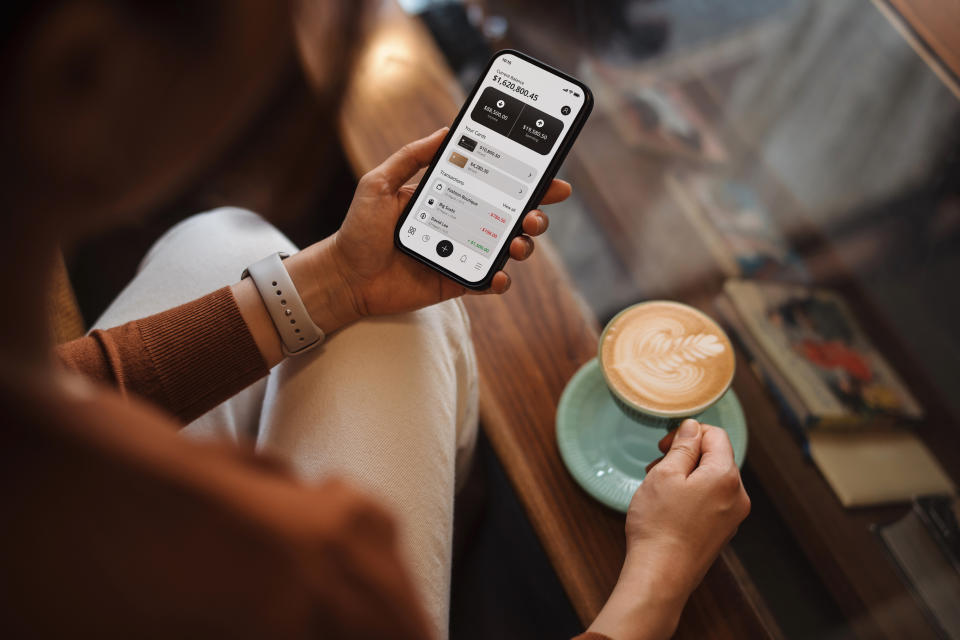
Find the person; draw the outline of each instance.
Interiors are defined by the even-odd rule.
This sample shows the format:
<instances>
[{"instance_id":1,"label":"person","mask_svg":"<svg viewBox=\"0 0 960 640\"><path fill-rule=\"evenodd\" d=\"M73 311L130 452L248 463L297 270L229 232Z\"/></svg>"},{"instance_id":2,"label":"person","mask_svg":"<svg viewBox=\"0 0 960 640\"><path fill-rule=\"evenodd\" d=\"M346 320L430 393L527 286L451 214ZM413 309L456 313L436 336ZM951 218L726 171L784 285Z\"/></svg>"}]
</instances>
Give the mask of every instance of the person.
<instances>
[{"instance_id":1,"label":"person","mask_svg":"<svg viewBox=\"0 0 960 640\"><path fill-rule=\"evenodd\" d=\"M103 3L63 0L21 23L21 35L5 47L1 135L7 152L0 262L7 277L8 304L0 319L0 411L5 427L0 459L4 524L0 529L0 629L4 636L441 638L446 636L453 499L469 459L476 428L476 366L460 287L395 251L391 232L413 189L407 183L435 154L446 130L410 143L361 179L343 225L334 235L298 251L282 234L251 212L228 207L186 219L163 236L145 257L135 278L84 338L58 346L52 344L44 304L58 250L120 222L182 179L195 129L177 127L184 112L165 108L147 125L125 113L131 100L174 102L206 85L188 80L207 65L222 64L212 47L196 49L194 56L175 55L137 31L176 4ZM688 421L660 443L665 454L634 497L626 522L627 553L619 583L584 638L664 638L674 630L685 600L750 507L723 430ZM330 336L320 349L285 360L278 335L252 282L238 277L243 268L274 250L294 253L284 263L312 319ZM516 261L526 259L549 220L539 208L528 214L509 252ZM263 25L264 4L237 2L240 23ZM568 197L571 186L555 180L542 201L548 204ZM501 271L490 291L505 292L511 280ZM111 49L118 41L128 48L119 60Z\"/></svg>"}]
</instances>

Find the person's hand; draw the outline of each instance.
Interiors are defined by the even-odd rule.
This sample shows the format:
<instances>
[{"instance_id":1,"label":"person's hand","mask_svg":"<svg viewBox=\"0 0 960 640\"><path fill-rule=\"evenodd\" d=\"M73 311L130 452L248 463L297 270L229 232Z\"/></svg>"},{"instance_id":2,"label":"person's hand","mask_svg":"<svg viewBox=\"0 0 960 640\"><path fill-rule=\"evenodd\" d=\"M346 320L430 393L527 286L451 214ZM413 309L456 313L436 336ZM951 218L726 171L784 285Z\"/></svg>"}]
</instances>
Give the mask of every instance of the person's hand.
<instances>
[{"instance_id":1,"label":"person's hand","mask_svg":"<svg viewBox=\"0 0 960 640\"><path fill-rule=\"evenodd\" d=\"M413 310L464 294L469 290L395 249L393 234L400 215L415 191L416 185L405 185L420 169L428 165L448 131L444 128L427 137L410 143L361 178L343 225L334 237L333 253L339 271L353 293L357 312L361 315L376 315L398 313ZM535 247L532 237L543 233L549 224L548 217L536 208L526 215L522 224L524 234L512 239L509 251L513 260L523 260L529 257ZM562 201L571 194L570 184L555 179L543 199L544 204ZM501 270L494 275L489 292L504 293L510 287L510 277Z\"/></svg>"},{"instance_id":2,"label":"person's hand","mask_svg":"<svg viewBox=\"0 0 960 640\"><path fill-rule=\"evenodd\" d=\"M471 291L402 253L394 245L393 233L400 216L417 186L404 184L431 161L448 129L443 128L424 138L408 144L361 178L343 225L335 234L296 253L283 262L313 321L328 335L364 316L391 314L416 310ZM241 313L267 365L271 367L283 358L280 340L252 282L244 279L232 287ZM550 221L542 211L534 208L522 220L523 234L513 239L509 248L509 257L519 261L527 259L535 248L532 238L545 232ZM553 180L542 200L543 205L558 202L570 196L571 186L562 180ZM503 293L510 287L510 278L504 271L494 274L489 292Z\"/></svg>"},{"instance_id":3,"label":"person's hand","mask_svg":"<svg viewBox=\"0 0 960 640\"><path fill-rule=\"evenodd\" d=\"M750 510L750 501L743 487L727 433L720 428L688 420L659 442L664 457L648 466L648 474L631 501L626 522L627 554L618 585L590 629L622 640L633 638L666 638L673 633L686 600Z\"/></svg>"},{"instance_id":4,"label":"person's hand","mask_svg":"<svg viewBox=\"0 0 960 640\"><path fill-rule=\"evenodd\" d=\"M658 445L666 455L649 466L647 476L631 501L626 526L628 554L657 554L668 558L672 569L669 577L688 593L694 589L724 545L733 537L738 526L750 512L750 501L744 489L728 435L723 429L688 419L680 427L663 438Z\"/></svg>"}]
</instances>

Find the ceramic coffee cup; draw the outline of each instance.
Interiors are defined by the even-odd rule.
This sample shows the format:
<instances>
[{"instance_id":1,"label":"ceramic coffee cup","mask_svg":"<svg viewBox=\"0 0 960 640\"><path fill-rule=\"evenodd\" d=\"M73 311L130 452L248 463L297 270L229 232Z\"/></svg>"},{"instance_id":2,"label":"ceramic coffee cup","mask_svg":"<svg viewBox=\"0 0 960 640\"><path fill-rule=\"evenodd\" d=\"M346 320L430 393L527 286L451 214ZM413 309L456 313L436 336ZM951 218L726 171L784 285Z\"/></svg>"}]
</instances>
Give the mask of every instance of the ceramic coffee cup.
<instances>
[{"instance_id":1,"label":"ceramic coffee cup","mask_svg":"<svg viewBox=\"0 0 960 640\"><path fill-rule=\"evenodd\" d=\"M718 402L731 386L735 370L735 359L730 339L718 324L701 311L681 303L670 301L648 301L631 306L618 313L607 325L601 335L598 352L601 370L608 389L622 411L637 422L650 426L672 429L685 419L699 415Z\"/></svg>"}]
</instances>

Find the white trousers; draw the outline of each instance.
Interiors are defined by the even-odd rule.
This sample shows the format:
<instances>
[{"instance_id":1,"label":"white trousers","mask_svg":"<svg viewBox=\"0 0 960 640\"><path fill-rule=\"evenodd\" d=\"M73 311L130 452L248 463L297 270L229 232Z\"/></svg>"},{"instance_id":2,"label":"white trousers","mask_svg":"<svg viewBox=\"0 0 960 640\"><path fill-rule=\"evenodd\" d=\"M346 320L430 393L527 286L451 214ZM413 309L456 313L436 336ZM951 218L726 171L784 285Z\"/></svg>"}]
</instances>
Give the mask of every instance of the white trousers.
<instances>
[{"instance_id":1,"label":"white trousers","mask_svg":"<svg viewBox=\"0 0 960 640\"><path fill-rule=\"evenodd\" d=\"M448 626L454 494L457 482L463 482L471 460L477 432L477 374L468 316L459 299L407 314L360 321L328 337L324 345L307 354L281 362L267 376L188 425L184 431L192 437L247 440L287 461L306 482L332 475L344 476L380 498L392 511L398 523L402 551L420 589L423 601L437 628L437 638L447 638ZM245 266L275 251L296 252L296 248L286 237L256 214L236 208L223 208L190 217L169 230L148 252L136 275L93 327L108 328L173 307L237 281Z\"/></svg>"}]
</instances>

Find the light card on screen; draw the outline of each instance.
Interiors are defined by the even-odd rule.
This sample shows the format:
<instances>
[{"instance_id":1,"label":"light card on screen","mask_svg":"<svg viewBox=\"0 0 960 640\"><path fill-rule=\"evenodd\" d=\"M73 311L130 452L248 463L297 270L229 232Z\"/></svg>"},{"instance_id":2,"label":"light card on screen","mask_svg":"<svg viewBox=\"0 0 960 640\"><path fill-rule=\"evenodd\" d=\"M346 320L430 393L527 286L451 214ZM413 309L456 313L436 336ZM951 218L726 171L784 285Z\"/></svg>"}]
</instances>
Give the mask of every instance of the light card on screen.
<instances>
[{"instance_id":1,"label":"light card on screen","mask_svg":"<svg viewBox=\"0 0 960 640\"><path fill-rule=\"evenodd\" d=\"M510 240L521 232L522 217L539 203L592 109L592 93L583 83L522 53L509 50L496 53L483 72L399 220L394 243L402 251L470 289L486 289L509 255Z\"/></svg>"}]
</instances>

